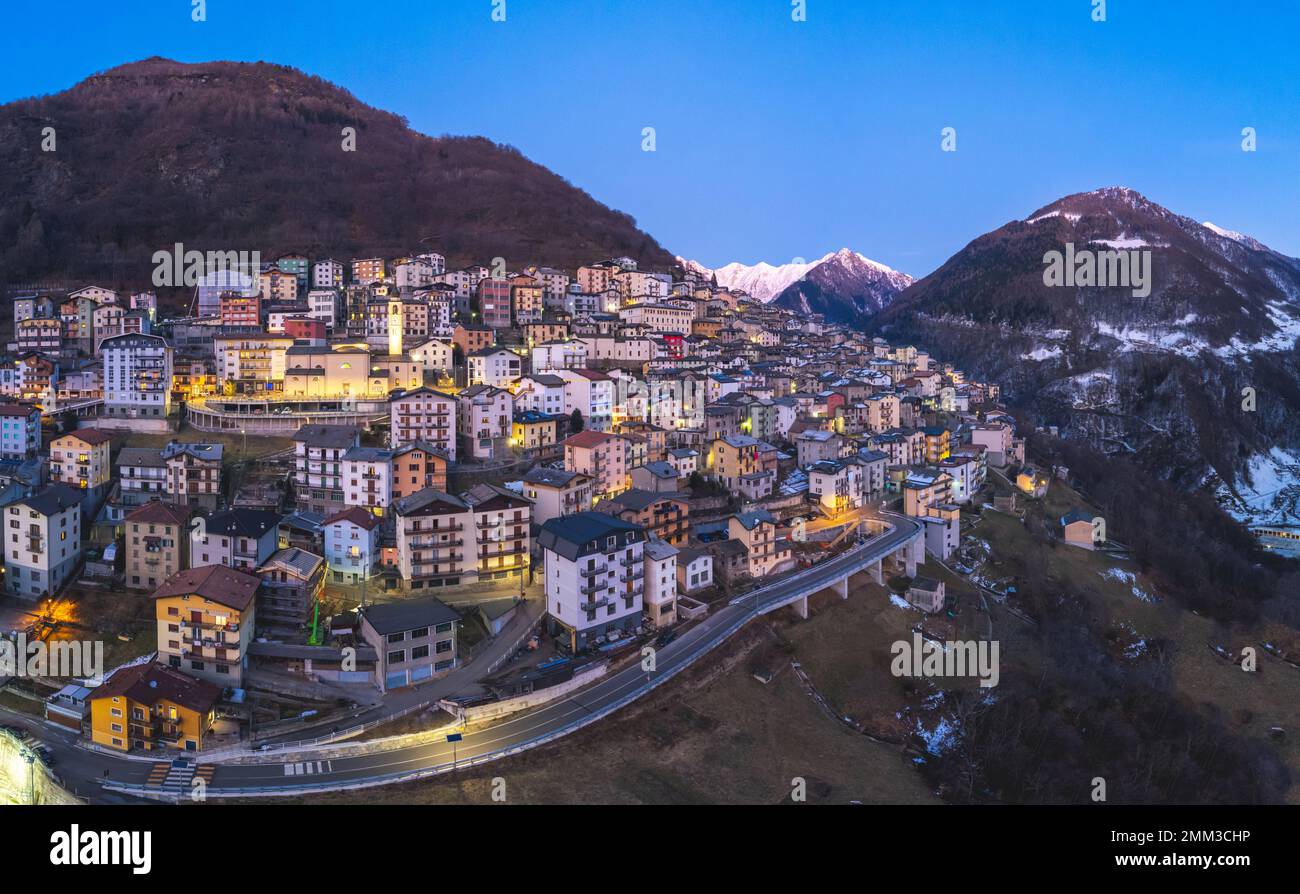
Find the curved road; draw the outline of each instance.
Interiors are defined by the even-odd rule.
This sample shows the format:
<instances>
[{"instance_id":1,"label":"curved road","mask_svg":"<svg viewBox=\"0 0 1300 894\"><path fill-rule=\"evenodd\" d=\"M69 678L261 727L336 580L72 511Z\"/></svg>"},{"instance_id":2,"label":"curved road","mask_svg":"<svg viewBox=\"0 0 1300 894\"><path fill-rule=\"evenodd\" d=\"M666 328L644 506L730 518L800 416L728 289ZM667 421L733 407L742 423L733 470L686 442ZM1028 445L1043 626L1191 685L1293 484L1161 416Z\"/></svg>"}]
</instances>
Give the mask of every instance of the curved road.
<instances>
[{"instance_id":1,"label":"curved road","mask_svg":"<svg viewBox=\"0 0 1300 894\"><path fill-rule=\"evenodd\" d=\"M643 672L639 663L604 678L565 697L510 716L489 727L468 733L454 746L444 741L340 758L305 761L215 765L207 781L207 797L291 796L300 793L381 785L421 778L500 758L549 742L606 716L675 676L753 619L812 594L885 558L922 534L918 521L888 512L891 529L840 554L739 597L657 651L655 672ZM165 797L158 785L158 765L183 753L152 761L134 760L81 750L83 760L66 760L58 768L71 783L101 782L106 790L133 795ZM172 795L189 792L188 777L183 785L171 785ZM103 768L88 772L73 763ZM93 778L110 768L110 779ZM67 749L56 749L62 762ZM202 754L192 756L202 765Z\"/></svg>"}]
</instances>

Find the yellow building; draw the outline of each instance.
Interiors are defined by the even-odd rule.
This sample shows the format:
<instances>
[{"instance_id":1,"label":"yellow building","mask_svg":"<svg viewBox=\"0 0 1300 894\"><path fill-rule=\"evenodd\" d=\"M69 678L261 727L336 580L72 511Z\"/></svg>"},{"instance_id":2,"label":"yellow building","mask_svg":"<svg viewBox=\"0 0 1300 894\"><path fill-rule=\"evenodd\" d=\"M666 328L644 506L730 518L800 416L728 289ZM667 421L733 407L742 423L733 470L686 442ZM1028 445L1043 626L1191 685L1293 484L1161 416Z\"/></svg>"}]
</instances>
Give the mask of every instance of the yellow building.
<instances>
[{"instance_id":1,"label":"yellow building","mask_svg":"<svg viewBox=\"0 0 1300 894\"><path fill-rule=\"evenodd\" d=\"M50 475L53 480L81 489L93 489L108 485L112 479L112 470L110 464L111 436L107 433L92 429L83 429L58 437L51 442L50 455Z\"/></svg>"},{"instance_id":2,"label":"yellow building","mask_svg":"<svg viewBox=\"0 0 1300 894\"><path fill-rule=\"evenodd\" d=\"M558 452L556 436L557 422L554 416L532 411L515 412L512 424L511 446L530 456L540 453Z\"/></svg>"},{"instance_id":3,"label":"yellow building","mask_svg":"<svg viewBox=\"0 0 1300 894\"><path fill-rule=\"evenodd\" d=\"M242 684L242 674L247 662L247 646L253 640L255 601L261 581L256 577L223 565L210 565L179 572L164 582L154 593L157 628L158 660L186 673L226 687L239 688Z\"/></svg>"},{"instance_id":4,"label":"yellow building","mask_svg":"<svg viewBox=\"0 0 1300 894\"><path fill-rule=\"evenodd\" d=\"M188 751L199 751L215 719L215 707L221 695L221 687L157 663L150 662L119 669L88 697L91 741L96 744L121 751L141 750L150 751L171 748Z\"/></svg>"}]
</instances>

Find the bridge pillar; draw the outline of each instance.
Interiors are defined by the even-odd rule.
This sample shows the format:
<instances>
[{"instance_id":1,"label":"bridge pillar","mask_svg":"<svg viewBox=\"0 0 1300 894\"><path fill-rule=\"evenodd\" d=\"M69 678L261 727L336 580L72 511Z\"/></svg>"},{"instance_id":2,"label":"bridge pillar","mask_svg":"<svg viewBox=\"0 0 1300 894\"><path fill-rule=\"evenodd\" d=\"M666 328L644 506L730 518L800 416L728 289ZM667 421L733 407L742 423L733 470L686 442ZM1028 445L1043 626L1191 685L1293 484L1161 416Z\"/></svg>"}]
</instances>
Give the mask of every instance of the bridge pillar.
<instances>
[{"instance_id":1,"label":"bridge pillar","mask_svg":"<svg viewBox=\"0 0 1300 894\"><path fill-rule=\"evenodd\" d=\"M924 540L917 539L909 542L905 550L904 557L906 572L907 577L914 577L916 573L917 564L924 561ZM915 549L918 545L922 548L919 550Z\"/></svg>"},{"instance_id":2,"label":"bridge pillar","mask_svg":"<svg viewBox=\"0 0 1300 894\"><path fill-rule=\"evenodd\" d=\"M849 595L848 586L848 576L847 576L832 586L832 589L837 592L842 600L847 600Z\"/></svg>"},{"instance_id":3,"label":"bridge pillar","mask_svg":"<svg viewBox=\"0 0 1300 894\"><path fill-rule=\"evenodd\" d=\"M808 598L805 596L791 603L792 607L801 619L807 619L809 615L808 610Z\"/></svg>"},{"instance_id":4,"label":"bridge pillar","mask_svg":"<svg viewBox=\"0 0 1300 894\"><path fill-rule=\"evenodd\" d=\"M869 566L868 570L873 581L879 585L883 585L883 576L882 561L878 560Z\"/></svg>"}]
</instances>

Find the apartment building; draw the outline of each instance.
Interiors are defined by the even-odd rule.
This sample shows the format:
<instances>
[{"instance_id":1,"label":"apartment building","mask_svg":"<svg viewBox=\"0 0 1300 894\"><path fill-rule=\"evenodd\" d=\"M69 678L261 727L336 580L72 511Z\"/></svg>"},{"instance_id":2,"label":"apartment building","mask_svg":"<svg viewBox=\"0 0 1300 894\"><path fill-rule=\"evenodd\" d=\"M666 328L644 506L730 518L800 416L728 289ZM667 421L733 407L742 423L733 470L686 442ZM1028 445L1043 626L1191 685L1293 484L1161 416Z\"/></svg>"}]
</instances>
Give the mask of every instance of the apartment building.
<instances>
[{"instance_id":1,"label":"apartment building","mask_svg":"<svg viewBox=\"0 0 1300 894\"><path fill-rule=\"evenodd\" d=\"M255 600L261 581L254 575L220 565L208 565L179 572L161 584L153 595L157 628L158 661L186 674L229 688L241 688L247 664L247 649L253 638L256 620Z\"/></svg>"},{"instance_id":2,"label":"apartment building","mask_svg":"<svg viewBox=\"0 0 1300 894\"><path fill-rule=\"evenodd\" d=\"M393 508L395 523L399 570L409 589L415 591L475 582L478 574L477 538L473 510L463 499L430 488L395 502Z\"/></svg>"},{"instance_id":3,"label":"apartment building","mask_svg":"<svg viewBox=\"0 0 1300 894\"><path fill-rule=\"evenodd\" d=\"M81 552L81 515L80 508L83 492L63 484L54 484L37 493L4 507L6 538L5 561L5 593L27 601L40 600L56 593L69 580L79 561Z\"/></svg>"},{"instance_id":4,"label":"apartment building","mask_svg":"<svg viewBox=\"0 0 1300 894\"><path fill-rule=\"evenodd\" d=\"M472 509L478 560L477 578L481 581L521 578L527 568L530 547L531 503L516 492L490 484L478 484L464 495L464 500Z\"/></svg>"},{"instance_id":5,"label":"apartment building","mask_svg":"<svg viewBox=\"0 0 1300 894\"><path fill-rule=\"evenodd\" d=\"M454 463L456 456L457 422L457 398L434 389L421 387L396 396L390 401L390 430L391 446L395 448L411 442L421 441L441 451Z\"/></svg>"},{"instance_id":6,"label":"apartment building","mask_svg":"<svg viewBox=\"0 0 1300 894\"><path fill-rule=\"evenodd\" d=\"M286 355L295 342L291 336L258 333L243 335L218 335L213 338L213 348L216 359L217 384L224 394L250 394L267 397L271 391L283 390L286 377Z\"/></svg>"},{"instance_id":7,"label":"apartment building","mask_svg":"<svg viewBox=\"0 0 1300 894\"><path fill-rule=\"evenodd\" d=\"M676 622L678 549L665 541L651 538L647 541L644 548L645 564L645 587L644 602L646 618L650 625L657 628L668 626Z\"/></svg>"},{"instance_id":8,"label":"apartment building","mask_svg":"<svg viewBox=\"0 0 1300 894\"><path fill-rule=\"evenodd\" d=\"M315 262L312 267L312 289L332 289L341 288L344 284L345 268L342 264L332 259L326 259Z\"/></svg>"},{"instance_id":9,"label":"apartment building","mask_svg":"<svg viewBox=\"0 0 1300 894\"><path fill-rule=\"evenodd\" d=\"M50 444L50 474L52 480L76 488L96 493L106 492L112 481L111 452L111 437L108 433L92 429L81 429L56 437Z\"/></svg>"},{"instance_id":10,"label":"apartment building","mask_svg":"<svg viewBox=\"0 0 1300 894\"><path fill-rule=\"evenodd\" d=\"M482 460L502 459L513 434L513 395L507 390L493 386L480 384L462 390L458 396L458 408L457 429L464 442L461 456Z\"/></svg>"},{"instance_id":11,"label":"apartment building","mask_svg":"<svg viewBox=\"0 0 1300 894\"><path fill-rule=\"evenodd\" d=\"M251 572L270 558L278 546L278 531L282 516L275 512L244 508L237 508L208 516L193 526L190 536L191 565L195 567L219 565Z\"/></svg>"},{"instance_id":12,"label":"apartment building","mask_svg":"<svg viewBox=\"0 0 1300 894\"><path fill-rule=\"evenodd\" d=\"M91 741L96 745L124 752L151 752L172 749L190 752L199 752L215 721L215 710L222 693L222 687L155 662L123 666L88 696Z\"/></svg>"},{"instance_id":13,"label":"apartment building","mask_svg":"<svg viewBox=\"0 0 1300 894\"><path fill-rule=\"evenodd\" d=\"M641 624L645 589L645 531L638 526L599 512L582 512L552 519L542 526L539 538L544 570L547 622L559 648L570 653L582 652L606 639L627 634Z\"/></svg>"},{"instance_id":14,"label":"apartment building","mask_svg":"<svg viewBox=\"0 0 1300 894\"><path fill-rule=\"evenodd\" d=\"M566 381L564 413L571 414L576 410L582 416L585 429L607 433L612 429L615 403L615 385L609 375L599 371L587 369L556 369L553 374Z\"/></svg>"},{"instance_id":15,"label":"apartment building","mask_svg":"<svg viewBox=\"0 0 1300 894\"><path fill-rule=\"evenodd\" d=\"M151 501L131 511L124 519L125 547L124 573L127 587L131 589L153 591L164 581L180 571L190 567L189 556L190 534L188 527L191 513L188 507L156 501Z\"/></svg>"},{"instance_id":16,"label":"apartment building","mask_svg":"<svg viewBox=\"0 0 1300 894\"><path fill-rule=\"evenodd\" d=\"M344 490L343 456L353 448L359 446L360 436L356 427L341 425L308 424L300 427L293 439L295 443L295 487L298 511L328 515L334 514L348 506Z\"/></svg>"},{"instance_id":17,"label":"apartment building","mask_svg":"<svg viewBox=\"0 0 1300 894\"><path fill-rule=\"evenodd\" d=\"M468 386L485 385L502 388L519 379L522 373L522 359L519 354L504 348L487 348L467 355Z\"/></svg>"},{"instance_id":18,"label":"apartment building","mask_svg":"<svg viewBox=\"0 0 1300 894\"><path fill-rule=\"evenodd\" d=\"M24 460L36 456L40 451L42 443L41 412L39 408L29 405L14 403L0 403L0 459L9 460Z\"/></svg>"},{"instance_id":19,"label":"apartment building","mask_svg":"<svg viewBox=\"0 0 1300 894\"><path fill-rule=\"evenodd\" d=\"M224 449L222 444L186 443L171 441L158 452L165 469L164 493L171 502L209 511L217 507L221 491L221 478Z\"/></svg>"},{"instance_id":20,"label":"apartment building","mask_svg":"<svg viewBox=\"0 0 1300 894\"><path fill-rule=\"evenodd\" d=\"M447 470L450 463L449 457L440 449L417 439L391 451L392 482L391 487L393 501L406 497L425 489L446 490Z\"/></svg>"},{"instance_id":21,"label":"apartment building","mask_svg":"<svg viewBox=\"0 0 1300 894\"><path fill-rule=\"evenodd\" d=\"M346 505L350 507L360 507L377 516L385 516L392 501L392 477L393 451L382 448L355 446L346 451L342 459L342 480Z\"/></svg>"},{"instance_id":22,"label":"apartment building","mask_svg":"<svg viewBox=\"0 0 1300 894\"><path fill-rule=\"evenodd\" d=\"M101 344L104 375L104 414L112 417L141 418L161 418L170 415L173 350L162 337L138 333L128 333L107 338Z\"/></svg>"},{"instance_id":23,"label":"apartment building","mask_svg":"<svg viewBox=\"0 0 1300 894\"><path fill-rule=\"evenodd\" d=\"M597 431L587 430L570 436L563 441L564 455L564 468L571 472L579 472L592 479L594 500L606 499L624 491L630 486L630 452L631 440L626 436Z\"/></svg>"},{"instance_id":24,"label":"apartment building","mask_svg":"<svg viewBox=\"0 0 1300 894\"><path fill-rule=\"evenodd\" d=\"M778 534L778 524L776 518L766 509L731 515L728 519L728 531L730 538L741 544L747 554L748 574L755 578L761 578L774 573L787 570L794 565L793 553L788 541Z\"/></svg>"},{"instance_id":25,"label":"apartment building","mask_svg":"<svg viewBox=\"0 0 1300 894\"><path fill-rule=\"evenodd\" d=\"M458 663L459 613L435 598L431 597L370 605L360 612L359 637L378 653L377 680L381 693L429 681L455 668Z\"/></svg>"},{"instance_id":26,"label":"apartment building","mask_svg":"<svg viewBox=\"0 0 1300 894\"><path fill-rule=\"evenodd\" d=\"M533 502L533 521L540 525L551 519L587 511L592 508L593 488L593 479L588 475L578 472L535 465L522 478L523 495Z\"/></svg>"}]
</instances>

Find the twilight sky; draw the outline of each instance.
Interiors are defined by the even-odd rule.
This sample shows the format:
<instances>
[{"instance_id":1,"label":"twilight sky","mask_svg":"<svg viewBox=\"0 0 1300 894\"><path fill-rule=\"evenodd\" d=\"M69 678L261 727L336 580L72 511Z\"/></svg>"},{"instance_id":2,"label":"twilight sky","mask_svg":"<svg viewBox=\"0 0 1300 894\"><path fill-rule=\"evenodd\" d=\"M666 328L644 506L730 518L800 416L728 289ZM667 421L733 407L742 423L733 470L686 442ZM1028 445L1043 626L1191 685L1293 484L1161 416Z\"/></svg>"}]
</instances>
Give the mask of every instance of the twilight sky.
<instances>
[{"instance_id":1,"label":"twilight sky","mask_svg":"<svg viewBox=\"0 0 1300 894\"><path fill-rule=\"evenodd\" d=\"M95 71L154 55L190 62L222 59L284 63L335 82L369 104L400 114L425 134L479 134L514 146L604 202L630 214L671 251L717 267L730 261L782 263L847 246L913 275L925 275L973 238L1069 193L1110 185L1127 185L1179 213L1244 232L1289 255L1300 253L1300 5L1286 0L1106 0L1106 22L1092 22L1092 0L806 0L807 21L792 22L792 0L505 0L506 21L492 22L493 0L207 0L207 22L192 22L190 0L151 0L122 4L77 0L9 9L1 39L0 102L65 89ZM941 129L956 128L957 152L940 151ZM1259 150L1243 153L1241 131L1256 128ZM655 127L656 152L642 151L644 127Z\"/></svg>"}]
</instances>

